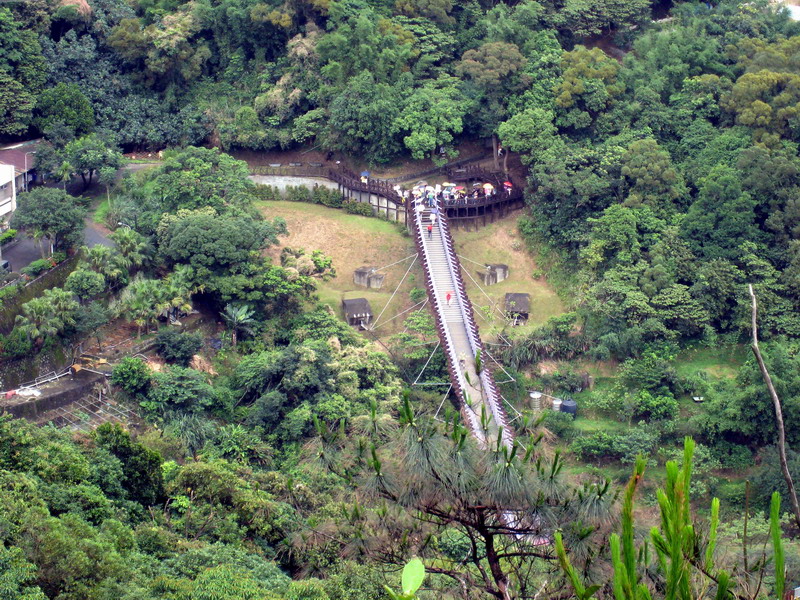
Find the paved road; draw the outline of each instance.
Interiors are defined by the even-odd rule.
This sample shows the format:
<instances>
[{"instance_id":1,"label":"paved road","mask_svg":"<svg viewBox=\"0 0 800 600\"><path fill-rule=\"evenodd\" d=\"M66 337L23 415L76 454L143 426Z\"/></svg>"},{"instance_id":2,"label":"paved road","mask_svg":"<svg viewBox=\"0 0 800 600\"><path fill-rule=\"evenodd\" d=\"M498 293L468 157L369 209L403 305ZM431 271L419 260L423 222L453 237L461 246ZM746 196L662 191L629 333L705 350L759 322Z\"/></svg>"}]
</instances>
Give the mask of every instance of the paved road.
<instances>
[{"instance_id":1,"label":"paved road","mask_svg":"<svg viewBox=\"0 0 800 600\"><path fill-rule=\"evenodd\" d=\"M35 260L42 258L38 244L32 239L21 234L21 239L17 244L10 248L5 249L2 256L3 260L9 260L13 272L18 272ZM114 242L108 239L105 232L88 218L84 229L84 242L88 247L92 247L96 245L113 246Z\"/></svg>"},{"instance_id":2,"label":"paved road","mask_svg":"<svg viewBox=\"0 0 800 600\"><path fill-rule=\"evenodd\" d=\"M23 237L16 244L10 248L3 250L2 256L3 260L8 260L13 271L18 272L22 268L26 266L35 260L42 258L38 244L31 238Z\"/></svg>"},{"instance_id":3,"label":"paved road","mask_svg":"<svg viewBox=\"0 0 800 600\"><path fill-rule=\"evenodd\" d=\"M108 238L104 229L93 222L91 216L86 218L84 232L84 244L90 248L97 245L114 246L114 242Z\"/></svg>"}]
</instances>

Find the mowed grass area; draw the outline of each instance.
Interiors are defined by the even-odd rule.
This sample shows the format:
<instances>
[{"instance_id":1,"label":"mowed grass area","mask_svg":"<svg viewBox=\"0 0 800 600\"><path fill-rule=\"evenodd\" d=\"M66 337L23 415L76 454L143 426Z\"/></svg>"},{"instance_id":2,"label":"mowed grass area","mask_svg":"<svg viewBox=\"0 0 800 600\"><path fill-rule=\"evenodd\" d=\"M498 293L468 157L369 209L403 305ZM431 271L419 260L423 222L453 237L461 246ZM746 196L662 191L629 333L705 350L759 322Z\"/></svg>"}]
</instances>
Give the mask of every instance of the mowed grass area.
<instances>
[{"instance_id":1,"label":"mowed grass area","mask_svg":"<svg viewBox=\"0 0 800 600\"><path fill-rule=\"evenodd\" d=\"M282 247L305 248L307 252L321 250L332 259L337 273L336 277L326 282L318 281L318 294L320 301L330 306L338 315L342 315L341 305L342 299L367 298L376 317L383 310L413 259L384 270L385 278L381 290L372 290L354 284L353 271L362 266L382 267L416 254L411 238L404 236L395 225L378 219L348 214L341 210L312 204L283 201L264 201L255 204L267 218L281 217L286 220L289 235L281 237L279 245L268 249L268 253L278 265ZM402 330L403 317L396 318L384 327L380 324L412 305L408 293L413 286L424 287L421 270L415 265L383 314L377 332L382 337Z\"/></svg>"},{"instance_id":2,"label":"mowed grass area","mask_svg":"<svg viewBox=\"0 0 800 600\"><path fill-rule=\"evenodd\" d=\"M705 371L710 376L717 379L730 379L735 377L738 370L751 355L747 347L742 345L725 345L716 347L698 347L685 349L676 357L675 368L679 375L685 377L696 375L701 371Z\"/></svg>"},{"instance_id":3,"label":"mowed grass area","mask_svg":"<svg viewBox=\"0 0 800 600\"><path fill-rule=\"evenodd\" d=\"M505 293L528 293L531 297L530 317L527 325L515 328L515 334L522 334L545 322L551 317L561 314L565 311L564 304L544 276L535 279L534 274L538 268L534 259L527 250L517 230L517 221L522 211L515 211L505 218L476 231L452 230L457 253L462 257L462 267L470 276L464 276L467 291L477 311L483 313L487 308L479 311L477 307L489 307L492 302L500 311L504 310ZM486 287L480 277L483 263L501 263L509 266L509 277L501 283ZM495 311L495 320L490 329L499 330L502 326L499 312ZM488 325L486 320L478 316L478 325L483 330ZM480 290L477 284L485 291L486 295Z\"/></svg>"}]
</instances>

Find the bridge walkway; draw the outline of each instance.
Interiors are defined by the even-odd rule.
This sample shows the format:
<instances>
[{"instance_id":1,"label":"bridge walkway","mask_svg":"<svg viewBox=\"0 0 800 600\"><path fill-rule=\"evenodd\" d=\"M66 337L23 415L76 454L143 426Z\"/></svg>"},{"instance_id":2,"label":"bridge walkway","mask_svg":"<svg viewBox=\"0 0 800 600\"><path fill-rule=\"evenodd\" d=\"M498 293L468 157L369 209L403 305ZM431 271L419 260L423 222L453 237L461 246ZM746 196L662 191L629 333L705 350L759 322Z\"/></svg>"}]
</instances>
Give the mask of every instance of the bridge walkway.
<instances>
[{"instance_id":1,"label":"bridge walkway","mask_svg":"<svg viewBox=\"0 0 800 600\"><path fill-rule=\"evenodd\" d=\"M439 338L446 355L451 381L460 401L464 422L481 445L496 442L502 428L503 444L510 445L513 441L513 432L510 427L492 374L485 361L486 357L475 320L473 309L466 292L446 217L441 210L429 233L428 227L431 223L431 209L411 210L412 232L415 238L419 257L425 273L427 292L437 323ZM480 372L478 368L478 356L483 356ZM488 419L488 423L482 422L484 414Z\"/></svg>"}]
</instances>

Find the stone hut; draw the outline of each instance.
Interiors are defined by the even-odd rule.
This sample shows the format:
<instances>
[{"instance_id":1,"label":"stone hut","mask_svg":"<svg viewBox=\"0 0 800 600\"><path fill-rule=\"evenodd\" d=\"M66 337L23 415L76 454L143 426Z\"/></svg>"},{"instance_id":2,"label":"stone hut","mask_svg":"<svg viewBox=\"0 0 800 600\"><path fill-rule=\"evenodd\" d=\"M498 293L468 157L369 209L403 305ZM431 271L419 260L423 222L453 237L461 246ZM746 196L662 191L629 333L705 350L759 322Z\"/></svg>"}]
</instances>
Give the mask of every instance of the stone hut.
<instances>
[{"instance_id":1,"label":"stone hut","mask_svg":"<svg viewBox=\"0 0 800 600\"><path fill-rule=\"evenodd\" d=\"M369 302L364 298L355 298L342 300L342 307L345 318L349 325L365 329L370 325L373 315Z\"/></svg>"},{"instance_id":2,"label":"stone hut","mask_svg":"<svg viewBox=\"0 0 800 600\"><path fill-rule=\"evenodd\" d=\"M505 296L505 311L514 322L514 325L528 320L530 308L530 294L524 293L507 293Z\"/></svg>"},{"instance_id":3,"label":"stone hut","mask_svg":"<svg viewBox=\"0 0 800 600\"><path fill-rule=\"evenodd\" d=\"M366 266L358 268L354 272L354 284L373 289L381 289L386 274L378 273L375 267Z\"/></svg>"},{"instance_id":4,"label":"stone hut","mask_svg":"<svg viewBox=\"0 0 800 600\"><path fill-rule=\"evenodd\" d=\"M485 264L485 270L480 272L480 275L485 285L492 285L500 282L506 279L509 273L509 269L507 265L503 264Z\"/></svg>"}]
</instances>

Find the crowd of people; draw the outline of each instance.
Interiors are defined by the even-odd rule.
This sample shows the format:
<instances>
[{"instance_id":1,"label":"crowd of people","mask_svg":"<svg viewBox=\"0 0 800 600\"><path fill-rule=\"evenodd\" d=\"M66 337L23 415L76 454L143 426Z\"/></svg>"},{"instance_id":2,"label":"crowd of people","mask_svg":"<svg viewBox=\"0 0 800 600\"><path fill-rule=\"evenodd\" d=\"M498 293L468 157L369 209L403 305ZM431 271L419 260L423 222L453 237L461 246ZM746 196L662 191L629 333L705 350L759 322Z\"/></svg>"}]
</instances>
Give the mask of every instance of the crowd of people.
<instances>
[{"instance_id":1,"label":"crowd of people","mask_svg":"<svg viewBox=\"0 0 800 600\"><path fill-rule=\"evenodd\" d=\"M510 197L513 187L509 180L503 183L503 191L498 190L492 183L477 183L473 185L471 190L462 185L447 182L433 186L421 182L408 191L396 185L395 190L408 204L412 199L415 204L421 203L431 208L436 204L443 206L466 206L493 199L500 199L501 193Z\"/></svg>"}]
</instances>

